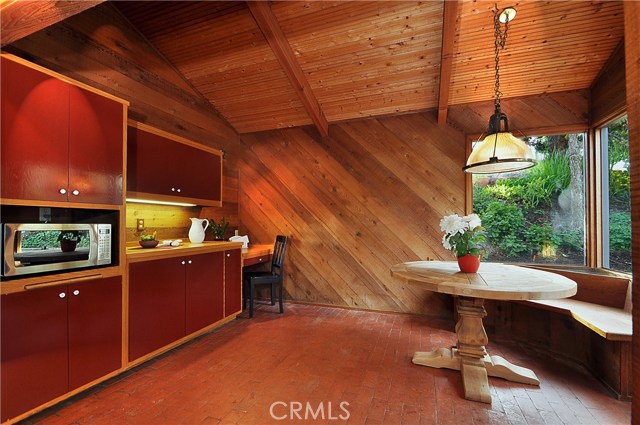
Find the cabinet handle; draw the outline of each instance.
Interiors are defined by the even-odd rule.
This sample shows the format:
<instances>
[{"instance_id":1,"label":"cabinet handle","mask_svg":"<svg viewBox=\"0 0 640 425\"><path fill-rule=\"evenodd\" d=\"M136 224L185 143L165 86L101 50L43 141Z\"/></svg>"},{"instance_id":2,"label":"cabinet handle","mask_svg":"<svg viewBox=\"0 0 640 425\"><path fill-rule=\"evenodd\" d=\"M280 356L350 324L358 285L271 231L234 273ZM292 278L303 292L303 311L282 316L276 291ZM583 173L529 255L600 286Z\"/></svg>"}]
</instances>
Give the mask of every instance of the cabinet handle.
<instances>
[{"instance_id":1,"label":"cabinet handle","mask_svg":"<svg viewBox=\"0 0 640 425\"><path fill-rule=\"evenodd\" d=\"M75 295L75 296L79 295L80 291L76 289L76 290L73 291L73 295Z\"/></svg>"},{"instance_id":2,"label":"cabinet handle","mask_svg":"<svg viewBox=\"0 0 640 425\"><path fill-rule=\"evenodd\" d=\"M65 188L61 188L60 190L59 188L59 193L64 195L65 193L66 195L67 191Z\"/></svg>"},{"instance_id":3,"label":"cabinet handle","mask_svg":"<svg viewBox=\"0 0 640 425\"><path fill-rule=\"evenodd\" d=\"M190 260L189 259L188 264L192 264L192 260Z\"/></svg>"},{"instance_id":4,"label":"cabinet handle","mask_svg":"<svg viewBox=\"0 0 640 425\"><path fill-rule=\"evenodd\" d=\"M78 196L80 194L79 190L75 189L72 192L72 193L74 196Z\"/></svg>"},{"instance_id":5,"label":"cabinet handle","mask_svg":"<svg viewBox=\"0 0 640 425\"><path fill-rule=\"evenodd\" d=\"M187 263L184 261L182 261L181 264L184 265Z\"/></svg>"},{"instance_id":6,"label":"cabinet handle","mask_svg":"<svg viewBox=\"0 0 640 425\"><path fill-rule=\"evenodd\" d=\"M58 295L60 299L61 297L61 299L66 297L66 293L62 292Z\"/></svg>"}]
</instances>

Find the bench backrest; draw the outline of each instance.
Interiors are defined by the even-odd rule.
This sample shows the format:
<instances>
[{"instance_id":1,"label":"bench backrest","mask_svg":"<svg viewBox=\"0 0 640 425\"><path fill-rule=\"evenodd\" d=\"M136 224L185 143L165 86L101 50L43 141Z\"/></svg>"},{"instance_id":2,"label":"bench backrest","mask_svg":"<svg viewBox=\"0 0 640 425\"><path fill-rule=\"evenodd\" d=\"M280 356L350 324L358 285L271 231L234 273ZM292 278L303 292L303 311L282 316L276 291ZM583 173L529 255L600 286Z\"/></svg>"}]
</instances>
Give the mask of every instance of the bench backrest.
<instances>
[{"instance_id":1,"label":"bench backrest","mask_svg":"<svg viewBox=\"0 0 640 425\"><path fill-rule=\"evenodd\" d=\"M631 312L631 279L619 273L584 268L572 270L550 266L534 265L528 265L528 267L551 272L562 275L575 281L578 285L577 294L571 298L582 301L622 309Z\"/></svg>"}]
</instances>

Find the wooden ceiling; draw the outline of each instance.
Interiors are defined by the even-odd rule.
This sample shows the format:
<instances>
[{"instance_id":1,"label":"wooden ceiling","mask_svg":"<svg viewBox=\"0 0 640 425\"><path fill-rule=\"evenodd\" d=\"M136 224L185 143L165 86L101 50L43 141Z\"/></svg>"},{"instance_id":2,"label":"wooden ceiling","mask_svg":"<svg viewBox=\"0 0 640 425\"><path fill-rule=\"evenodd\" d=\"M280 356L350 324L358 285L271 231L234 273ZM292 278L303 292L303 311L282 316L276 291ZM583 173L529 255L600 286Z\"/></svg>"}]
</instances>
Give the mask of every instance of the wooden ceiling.
<instances>
[{"instance_id":1,"label":"wooden ceiling","mask_svg":"<svg viewBox=\"0 0 640 425\"><path fill-rule=\"evenodd\" d=\"M493 13L496 1L460 1L413 2L395 1L293 1L271 2L208 1L198 2L121 1L112 3L172 67L179 72L192 92L207 101L240 133L314 124L323 135L331 123L366 117L438 110L440 122L446 121L448 107L492 100L494 88L494 42ZM621 1L501 1L496 2L499 9L514 5L518 14L511 24L505 51L501 52L501 89L504 99L588 89L623 38L623 7Z\"/></svg>"}]
</instances>

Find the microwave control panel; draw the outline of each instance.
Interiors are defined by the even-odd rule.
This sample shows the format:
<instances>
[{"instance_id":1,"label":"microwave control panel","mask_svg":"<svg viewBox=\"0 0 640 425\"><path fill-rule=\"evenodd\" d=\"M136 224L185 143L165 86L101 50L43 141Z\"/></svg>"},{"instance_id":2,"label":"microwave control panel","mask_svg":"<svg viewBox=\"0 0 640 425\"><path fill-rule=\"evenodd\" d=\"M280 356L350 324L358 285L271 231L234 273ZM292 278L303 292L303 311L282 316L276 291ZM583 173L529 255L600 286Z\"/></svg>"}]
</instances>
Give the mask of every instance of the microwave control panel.
<instances>
[{"instance_id":1,"label":"microwave control panel","mask_svg":"<svg viewBox=\"0 0 640 425\"><path fill-rule=\"evenodd\" d=\"M97 224L97 263L98 265L111 263L111 255L112 233L111 224Z\"/></svg>"}]
</instances>

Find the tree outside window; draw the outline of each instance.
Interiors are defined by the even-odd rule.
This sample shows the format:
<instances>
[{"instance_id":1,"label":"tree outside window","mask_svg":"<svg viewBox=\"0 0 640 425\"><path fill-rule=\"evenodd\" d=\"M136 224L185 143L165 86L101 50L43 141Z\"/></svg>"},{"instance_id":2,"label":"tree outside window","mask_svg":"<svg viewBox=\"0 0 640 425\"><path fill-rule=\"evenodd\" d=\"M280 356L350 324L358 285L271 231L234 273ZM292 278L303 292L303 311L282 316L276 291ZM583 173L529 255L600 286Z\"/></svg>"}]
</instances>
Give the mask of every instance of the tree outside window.
<instances>
[{"instance_id":1,"label":"tree outside window","mask_svg":"<svg viewBox=\"0 0 640 425\"><path fill-rule=\"evenodd\" d=\"M531 137L526 140L536 155L537 165L529 169L511 173L473 176L473 211L479 215L486 230L484 261L585 265L585 217L584 134L569 134Z\"/></svg>"},{"instance_id":2,"label":"tree outside window","mask_svg":"<svg viewBox=\"0 0 640 425\"><path fill-rule=\"evenodd\" d=\"M631 271L631 225L629 157L628 121L626 116L601 129L601 144L603 164L603 190L603 266L609 268L620 271Z\"/></svg>"}]
</instances>

